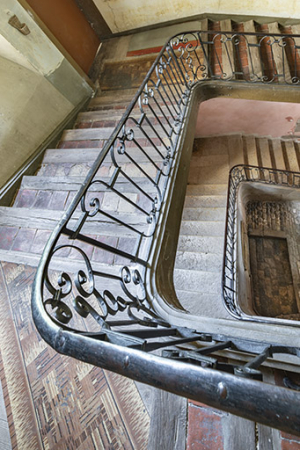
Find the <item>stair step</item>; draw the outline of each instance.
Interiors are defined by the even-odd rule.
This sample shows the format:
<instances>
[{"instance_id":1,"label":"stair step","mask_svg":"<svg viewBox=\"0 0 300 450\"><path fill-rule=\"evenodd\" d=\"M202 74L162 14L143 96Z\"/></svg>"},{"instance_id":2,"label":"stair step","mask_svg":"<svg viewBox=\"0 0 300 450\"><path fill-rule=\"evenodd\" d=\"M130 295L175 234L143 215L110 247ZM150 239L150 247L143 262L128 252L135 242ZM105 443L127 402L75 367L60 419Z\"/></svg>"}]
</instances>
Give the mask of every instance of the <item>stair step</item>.
<instances>
[{"instance_id":1,"label":"stair step","mask_svg":"<svg viewBox=\"0 0 300 450\"><path fill-rule=\"evenodd\" d=\"M221 166L229 164L228 163L228 154L224 154L222 153L220 154L210 155L198 156L193 158L193 167L197 167Z\"/></svg>"},{"instance_id":2,"label":"stair step","mask_svg":"<svg viewBox=\"0 0 300 450\"><path fill-rule=\"evenodd\" d=\"M117 123L122 117L126 109L124 106L124 110L122 109L101 110L87 111L80 113L77 118L75 123L95 123L103 121L111 121ZM165 115L167 118L171 118L170 114L166 106L161 107L162 111L158 110L155 110L156 116L160 119L165 119ZM134 109L130 115L131 118L137 119L141 116L141 112L139 108L138 109ZM154 118L153 113L147 111L147 115L149 114L149 118Z\"/></svg>"},{"instance_id":3,"label":"stair step","mask_svg":"<svg viewBox=\"0 0 300 450\"><path fill-rule=\"evenodd\" d=\"M272 46L272 52L274 60L275 65L275 69L278 74L282 74L285 76L278 79L283 82L284 81L291 82L291 77L292 79L290 72L285 47L280 47L282 46L274 45L276 46ZM279 26L277 22L273 22L268 24L269 32L272 34L280 34L280 31ZM283 62L283 58L284 56L284 60Z\"/></svg>"},{"instance_id":4,"label":"stair step","mask_svg":"<svg viewBox=\"0 0 300 450\"><path fill-rule=\"evenodd\" d=\"M221 291L221 273L218 277L215 272L198 271L194 270L174 269L174 284L175 288L183 289L187 291L196 291L211 294L215 294L220 295Z\"/></svg>"},{"instance_id":5,"label":"stair step","mask_svg":"<svg viewBox=\"0 0 300 450\"><path fill-rule=\"evenodd\" d=\"M207 271L211 272L220 273L222 269L223 259L223 254L209 253L202 253L191 251L190 252L184 251L178 251L176 255L175 266L176 269L180 269L202 271Z\"/></svg>"},{"instance_id":6,"label":"stair step","mask_svg":"<svg viewBox=\"0 0 300 450\"><path fill-rule=\"evenodd\" d=\"M20 189L43 190L74 191L78 191L81 187L85 179L84 177L67 177L69 176L61 177L50 177L24 176L21 185ZM115 187L118 191L125 193L136 193L140 192L135 188L133 184L129 182L123 177L116 182ZM153 185L143 178L133 178L133 181L142 189L147 187L147 193L151 194L155 194L156 190ZM103 184L97 183L89 187L89 192L106 192L107 190ZM101 181L108 183L111 179L108 177L101 177Z\"/></svg>"},{"instance_id":7,"label":"stair step","mask_svg":"<svg viewBox=\"0 0 300 450\"><path fill-rule=\"evenodd\" d=\"M83 161L88 162L86 161L94 162L100 153L101 149L99 148L84 148L80 149L76 148L70 148L66 149L48 149L45 153L43 164L78 163L80 164ZM137 162L149 162L149 158L146 157L143 152L136 147L129 147L127 150L129 155ZM156 162L161 161L161 158L156 150L152 147L144 147L145 152ZM116 151L117 161L123 161L128 162L128 157L119 155ZM158 150L164 153L165 149L160 146L159 145Z\"/></svg>"},{"instance_id":8,"label":"stair step","mask_svg":"<svg viewBox=\"0 0 300 450\"><path fill-rule=\"evenodd\" d=\"M224 221L225 219L226 212L226 208L216 207L218 208L204 208L203 210L195 208L184 208L182 218L183 220L192 221Z\"/></svg>"},{"instance_id":9,"label":"stair step","mask_svg":"<svg viewBox=\"0 0 300 450\"><path fill-rule=\"evenodd\" d=\"M180 233L183 236L216 236L223 237L224 233L225 226L224 221L187 221L183 220L181 224Z\"/></svg>"},{"instance_id":10,"label":"stair step","mask_svg":"<svg viewBox=\"0 0 300 450\"><path fill-rule=\"evenodd\" d=\"M63 215L63 211L47 210L32 208L20 208L0 207L0 224L6 226L44 230L53 230ZM91 218L85 223L82 233L88 235L126 236L137 236L137 234L124 226L121 226L102 216L97 214L97 218ZM115 217L132 226L137 228L140 231L146 231L149 226L140 215L112 212L110 211ZM76 211L69 223L69 228L74 229L81 213Z\"/></svg>"},{"instance_id":11,"label":"stair step","mask_svg":"<svg viewBox=\"0 0 300 450\"><path fill-rule=\"evenodd\" d=\"M247 49L248 58L248 62L250 73L254 73L258 78L262 77L262 73L261 60L259 51L260 51L258 47L256 47L257 43L257 37L255 36L250 36L252 35L248 36L247 37L248 44L251 46L251 58ZM252 19L243 23L244 32L251 33L255 33L256 31L255 23Z\"/></svg>"},{"instance_id":12,"label":"stair step","mask_svg":"<svg viewBox=\"0 0 300 450\"><path fill-rule=\"evenodd\" d=\"M193 153L198 154L202 157L204 156L221 155L228 155L228 136L217 136L215 137L204 137L196 140L194 147ZM200 114L201 112L201 105L200 107Z\"/></svg>"},{"instance_id":13,"label":"stair step","mask_svg":"<svg viewBox=\"0 0 300 450\"><path fill-rule=\"evenodd\" d=\"M9 262L12 263L28 265L32 267L37 267L40 262L41 255L37 253L33 253L18 251L6 250L0 249L0 255L1 261ZM65 270L67 269L69 273L76 273L78 269L82 269L82 260L68 257L55 257L53 259L54 269L58 271ZM92 270L102 272L104 268L109 274L119 275L122 265L118 264L113 265L100 263L93 259L91 260L93 269Z\"/></svg>"},{"instance_id":14,"label":"stair step","mask_svg":"<svg viewBox=\"0 0 300 450\"><path fill-rule=\"evenodd\" d=\"M65 130L62 136L61 141L84 141L103 140L107 140L111 135L115 128L109 127L103 127L101 128L74 129ZM145 134L138 128L134 128L134 137L137 139L146 139ZM153 130L148 126L144 126L143 128L147 133L150 138L157 138L157 136Z\"/></svg>"},{"instance_id":15,"label":"stair step","mask_svg":"<svg viewBox=\"0 0 300 450\"><path fill-rule=\"evenodd\" d=\"M200 292L193 292L180 289L176 289L176 292L178 299L183 307L192 314L200 316L216 318L223 319L230 319L231 317L225 309L223 305L222 298L221 294L212 294Z\"/></svg>"},{"instance_id":16,"label":"stair step","mask_svg":"<svg viewBox=\"0 0 300 450\"><path fill-rule=\"evenodd\" d=\"M187 195L185 199L185 202L184 207L191 208L197 208L226 207L227 197L224 195L212 195L208 196L204 195L200 196L193 196Z\"/></svg>"},{"instance_id":17,"label":"stair step","mask_svg":"<svg viewBox=\"0 0 300 450\"><path fill-rule=\"evenodd\" d=\"M192 161L189 173L189 184L202 184L200 183L208 184L224 184L228 182L229 166L211 166L203 168L199 167L194 167Z\"/></svg>"},{"instance_id":18,"label":"stair step","mask_svg":"<svg viewBox=\"0 0 300 450\"><path fill-rule=\"evenodd\" d=\"M188 184L186 193L188 196L213 195L227 195L228 184L227 183L225 184L221 184L217 185L213 184Z\"/></svg>"},{"instance_id":19,"label":"stair step","mask_svg":"<svg viewBox=\"0 0 300 450\"><path fill-rule=\"evenodd\" d=\"M179 236L178 245L178 250L181 251L193 252L206 253L210 253L223 254L224 244L224 237L206 236Z\"/></svg>"}]
</instances>

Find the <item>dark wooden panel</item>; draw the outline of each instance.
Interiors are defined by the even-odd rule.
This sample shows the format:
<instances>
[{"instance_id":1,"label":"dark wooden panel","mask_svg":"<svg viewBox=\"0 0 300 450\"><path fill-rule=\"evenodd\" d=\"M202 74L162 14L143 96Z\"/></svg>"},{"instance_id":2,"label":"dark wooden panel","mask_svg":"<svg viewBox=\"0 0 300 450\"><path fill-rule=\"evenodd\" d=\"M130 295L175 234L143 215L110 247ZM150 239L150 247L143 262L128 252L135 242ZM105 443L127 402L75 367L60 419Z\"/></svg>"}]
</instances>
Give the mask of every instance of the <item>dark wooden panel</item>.
<instances>
[{"instance_id":1,"label":"dark wooden panel","mask_svg":"<svg viewBox=\"0 0 300 450\"><path fill-rule=\"evenodd\" d=\"M34 11L60 43L84 71L86 73L88 73L100 44L100 40L96 33L84 15L80 10L74 0L26 0Z\"/></svg>"}]
</instances>

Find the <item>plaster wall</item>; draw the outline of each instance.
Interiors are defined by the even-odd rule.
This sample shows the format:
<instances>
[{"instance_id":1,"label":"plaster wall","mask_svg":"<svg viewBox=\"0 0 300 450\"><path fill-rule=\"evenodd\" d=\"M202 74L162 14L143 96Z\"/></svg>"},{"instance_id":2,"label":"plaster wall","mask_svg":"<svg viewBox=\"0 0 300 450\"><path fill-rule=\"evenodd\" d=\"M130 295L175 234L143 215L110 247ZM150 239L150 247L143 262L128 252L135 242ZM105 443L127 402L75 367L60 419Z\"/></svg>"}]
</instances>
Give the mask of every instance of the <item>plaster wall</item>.
<instances>
[{"instance_id":1,"label":"plaster wall","mask_svg":"<svg viewBox=\"0 0 300 450\"><path fill-rule=\"evenodd\" d=\"M61 122L80 104L86 99L92 95L93 89L83 77L75 69L41 29L28 11L21 6L17 0L1 0L2 10L0 17L0 160L0 189L36 151ZM29 35L24 35L10 25L8 21L13 15L17 16L22 23L26 23L30 31Z\"/></svg>"},{"instance_id":2,"label":"plaster wall","mask_svg":"<svg viewBox=\"0 0 300 450\"><path fill-rule=\"evenodd\" d=\"M238 133L244 134L277 137L299 135L296 131L296 125L300 120L300 104L296 103L290 103L252 100L225 98L214 98L201 103L197 119L195 137L198 138L206 136L225 135L227 134Z\"/></svg>"},{"instance_id":3,"label":"plaster wall","mask_svg":"<svg viewBox=\"0 0 300 450\"><path fill-rule=\"evenodd\" d=\"M73 104L67 99L50 83L42 76L16 63L0 57L0 151L0 185L3 186L16 171L23 165L40 143L44 141L50 133L64 118L73 108Z\"/></svg>"},{"instance_id":4,"label":"plaster wall","mask_svg":"<svg viewBox=\"0 0 300 450\"><path fill-rule=\"evenodd\" d=\"M290 0L288 3L281 0L267 0L263 2L259 0L249 0L241 2L240 0L206 0L204 3L197 0L181 1L183 0L166 0L163 2L159 0L146 1L138 0L94 0L95 5L97 6L113 33L148 26L159 23L186 18L206 14L247 15L255 17L260 16L300 19L300 4L299 0Z\"/></svg>"}]
</instances>

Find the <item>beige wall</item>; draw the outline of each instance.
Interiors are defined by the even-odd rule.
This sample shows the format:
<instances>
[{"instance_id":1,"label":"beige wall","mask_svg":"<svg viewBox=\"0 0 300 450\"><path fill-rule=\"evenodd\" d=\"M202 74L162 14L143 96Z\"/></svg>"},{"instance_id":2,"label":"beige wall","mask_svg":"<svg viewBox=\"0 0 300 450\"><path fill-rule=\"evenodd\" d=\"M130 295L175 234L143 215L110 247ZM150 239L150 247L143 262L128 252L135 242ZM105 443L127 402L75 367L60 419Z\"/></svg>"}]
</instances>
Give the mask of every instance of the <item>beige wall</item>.
<instances>
[{"instance_id":1,"label":"beige wall","mask_svg":"<svg viewBox=\"0 0 300 450\"><path fill-rule=\"evenodd\" d=\"M172 20L206 14L246 15L255 16L278 17L295 19L300 18L300 4L299 0L291 0L287 1L279 0L248 0L244 1L236 0L208 0L204 1L194 0L150 0L93 0L98 8L112 31L117 32L138 28L158 23L166 22Z\"/></svg>"},{"instance_id":2,"label":"beige wall","mask_svg":"<svg viewBox=\"0 0 300 450\"><path fill-rule=\"evenodd\" d=\"M0 188L6 183L66 117L72 110L92 94L92 88L67 60L39 27L31 15L15 0L1 0L0 31L0 172ZM30 34L26 36L8 24L9 18L15 14L23 22L27 24L30 30Z\"/></svg>"}]
</instances>

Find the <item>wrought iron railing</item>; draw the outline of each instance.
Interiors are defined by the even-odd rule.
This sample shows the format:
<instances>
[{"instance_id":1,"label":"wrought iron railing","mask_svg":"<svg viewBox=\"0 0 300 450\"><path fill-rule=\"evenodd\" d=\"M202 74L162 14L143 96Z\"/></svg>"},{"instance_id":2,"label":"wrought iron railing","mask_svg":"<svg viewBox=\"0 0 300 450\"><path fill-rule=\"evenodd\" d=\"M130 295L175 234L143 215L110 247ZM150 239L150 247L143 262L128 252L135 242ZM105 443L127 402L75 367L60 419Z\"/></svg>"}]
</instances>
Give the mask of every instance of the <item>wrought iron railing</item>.
<instances>
[{"instance_id":1,"label":"wrought iron railing","mask_svg":"<svg viewBox=\"0 0 300 450\"><path fill-rule=\"evenodd\" d=\"M237 286L239 277L238 270L238 260L237 256L238 248L238 242L242 247L242 231L240 226L243 221L238 219L238 209L247 205L238 205L238 194L240 186L250 183L257 183L255 185L290 188L300 190L300 173L263 167L258 167L246 165L240 165L232 168L230 172L228 190L226 224L223 269L223 296L226 309L236 318L246 320L254 320L268 323L272 322L277 323L283 322L281 320L253 315L247 315L242 309L239 301L238 290ZM241 253L241 260L245 257L242 248ZM244 271L247 264L243 261ZM256 200L259 200L258 193Z\"/></svg>"},{"instance_id":2,"label":"wrought iron railing","mask_svg":"<svg viewBox=\"0 0 300 450\"><path fill-rule=\"evenodd\" d=\"M152 287L148 274L153 270L152 263L164 229L165 218L169 213L171 194L177 195L174 189L182 155L186 129L194 93L202 81L275 82L295 85L299 82L297 65L299 49L293 36L209 32L194 32L174 36L163 48L119 123L101 151L84 183L49 239L39 264L33 288L32 309L35 323L43 338L57 351L135 379L208 404L244 417L295 433L300 433L300 396L293 391L261 383L262 376L259 367L268 358L280 352L298 358L300 349L294 347L272 346L254 340L240 339L201 330L201 320L197 330L172 324L173 307L166 306L167 314L161 315L162 307L155 300L161 295ZM245 364L220 363L216 354L222 350L247 355L249 362ZM161 356L149 355L149 351L164 349ZM272 54L267 62L262 57L264 52ZM294 67L286 48L294 54Z\"/></svg>"}]
</instances>

